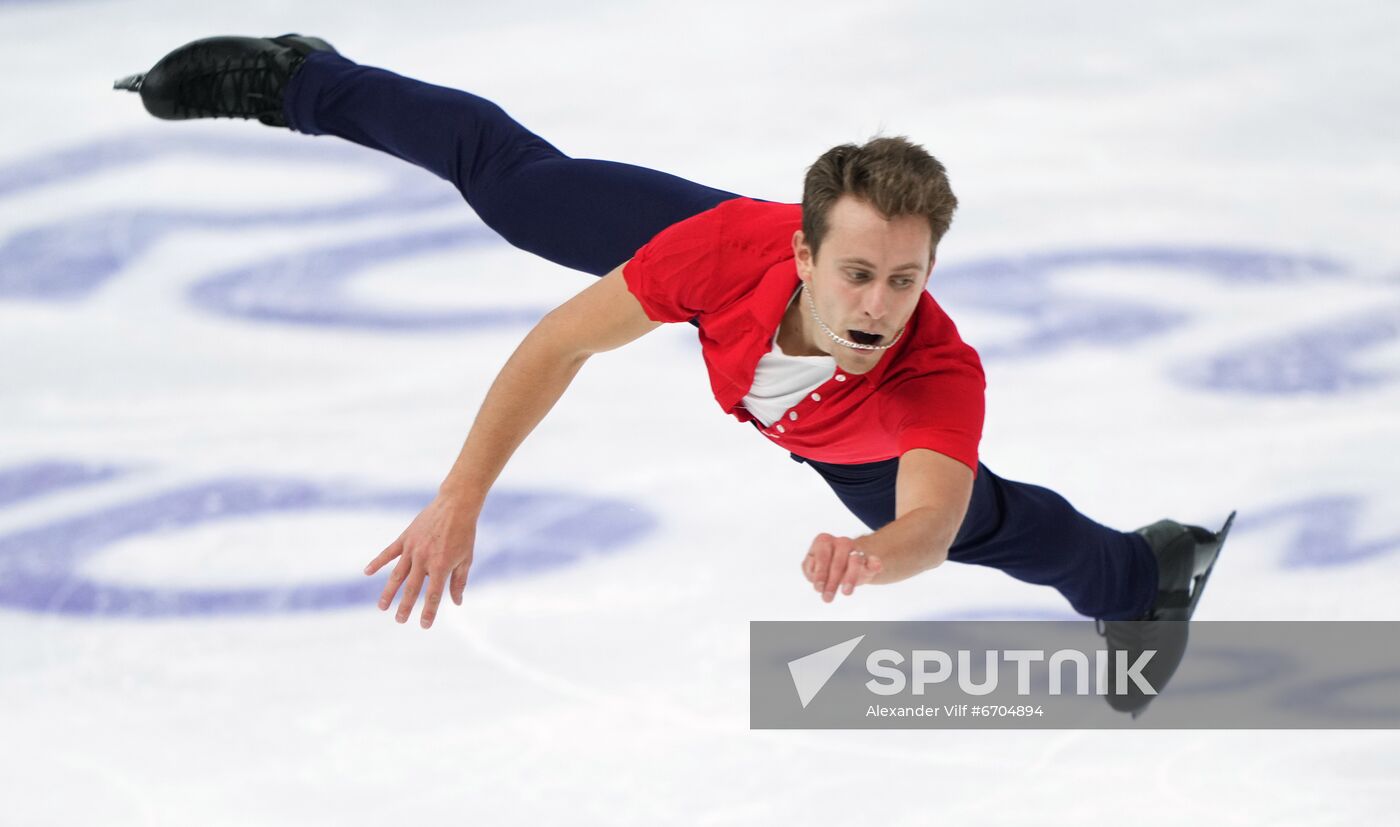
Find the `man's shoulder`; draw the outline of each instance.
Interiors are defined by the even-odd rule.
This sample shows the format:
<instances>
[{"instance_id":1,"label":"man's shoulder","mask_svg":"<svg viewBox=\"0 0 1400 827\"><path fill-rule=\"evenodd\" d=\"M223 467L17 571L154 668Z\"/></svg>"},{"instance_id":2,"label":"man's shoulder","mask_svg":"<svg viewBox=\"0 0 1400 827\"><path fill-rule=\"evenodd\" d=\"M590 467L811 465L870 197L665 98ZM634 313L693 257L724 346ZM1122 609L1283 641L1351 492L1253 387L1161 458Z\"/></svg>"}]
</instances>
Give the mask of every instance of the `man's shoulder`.
<instances>
[{"instance_id":1,"label":"man's shoulder","mask_svg":"<svg viewBox=\"0 0 1400 827\"><path fill-rule=\"evenodd\" d=\"M758 253L790 251L793 233L801 227L801 205L739 197L721 203L714 208L718 221L717 226L722 242L729 246Z\"/></svg>"},{"instance_id":2,"label":"man's shoulder","mask_svg":"<svg viewBox=\"0 0 1400 827\"><path fill-rule=\"evenodd\" d=\"M910 323L909 340L879 381L880 413L888 429L897 434L900 453L913 448L929 448L960 460L975 468L985 409L986 377L977 351L961 338L952 320L929 294L924 293Z\"/></svg>"},{"instance_id":3,"label":"man's shoulder","mask_svg":"<svg viewBox=\"0 0 1400 827\"><path fill-rule=\"evenodd\" d=\"M722 211L734 220L752 221L756 222L767 221L778 223L795 221L801 223L801 205L796 203L775 202L739 196L722 202L714 207L718 211Z\"/></svg>"},{"instance_id":4,"label":"man's shoulder","mask_svg":"<svg viewBox=\"0 0 1400 827\"><path fill-rule=\"evenodd\" d=\"M679 249L712 249L714 253L732 260L735 252L762 259L780 260L784 255L791 256L793 233L801 227L801 205L767 201L737 196L677 222L658 233L642 250L648 253L664 252Z\"/></svg>"},{"instance_id":5,"label":"man's shoulder","mask_svg":"<svg viewBox=\"0 0 1400 827\"><path fill-rule=\"evenodd\" d=\"M801 206L736 197L668 227L637 251L622 271L630 291L641 300L651 319L659 321L684 320L732 306L754 290L767 272L793 257L792 236L801 223Z\"/></svg>"},{"instance_id":6,"label":"man's shoulder","mask_svg":"<svg viewBox=\"0 0 1400 827\"><path fill-rule=\"evenodd\" d=\"M925 292L920 299L910 325L910 340L900 354L899 365L902 370L892 371L892 379L908 380L926 376L944 374L949 371L964 372L982 376L983 370L978 352L962 338L953 320L929 293Z\"/></svg>"}]
</instances>

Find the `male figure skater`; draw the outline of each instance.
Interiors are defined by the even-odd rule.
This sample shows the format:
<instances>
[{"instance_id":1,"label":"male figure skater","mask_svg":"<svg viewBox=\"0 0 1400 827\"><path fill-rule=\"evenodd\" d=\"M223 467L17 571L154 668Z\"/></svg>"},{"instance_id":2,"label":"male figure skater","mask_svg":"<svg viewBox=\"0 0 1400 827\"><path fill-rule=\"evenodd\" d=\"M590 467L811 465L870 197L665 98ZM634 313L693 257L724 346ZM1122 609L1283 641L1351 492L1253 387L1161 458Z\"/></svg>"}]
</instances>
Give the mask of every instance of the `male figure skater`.
<instances>
[{"instance_id":1,"label":"male figure skater","mask_svg":"<svg viewBox=\"0 0 1400 827\"><path fill-rule=\"evenodd\" d=\"M696 324L714 395L719 407L822 476L845 505L873 531L857 538L818 534L800 563L803 574L826 602L861 586L902 580L951 561L993 566L1023 581L1056 587L1078 613L1097 619L1113 650L1158 651L1142 674L1160 691L1185 651L1186 626L1225 536L1167 519L1133 533L1098 525L1047 488L1001 479L978 461L985 384L979 358L925 288L957 203L941 163L902 137L829 149L808 169L801 205L754 200L632 165L568 157L483 98L352 63L319 38L286 35L275 38L217 37L189 43L115 86L139 93L148 111L160 118L242 117L308 134L338 136L418 164L454 184L485 223L519 248L601 278L539 321L502 368L436 498L364 571L369 575L397 559L378 606L386 610L402 586L397 621L406 623L426 580L421 626L430 628L446 587L460 606L471 563L475 526L487 492L514 451L548 412L589 356L623 346L668 321ZM1108 702L1135 715L1152 699L1132 686ZM659 405L640 392L633 404Z\"/></svg>"}]
</instances>

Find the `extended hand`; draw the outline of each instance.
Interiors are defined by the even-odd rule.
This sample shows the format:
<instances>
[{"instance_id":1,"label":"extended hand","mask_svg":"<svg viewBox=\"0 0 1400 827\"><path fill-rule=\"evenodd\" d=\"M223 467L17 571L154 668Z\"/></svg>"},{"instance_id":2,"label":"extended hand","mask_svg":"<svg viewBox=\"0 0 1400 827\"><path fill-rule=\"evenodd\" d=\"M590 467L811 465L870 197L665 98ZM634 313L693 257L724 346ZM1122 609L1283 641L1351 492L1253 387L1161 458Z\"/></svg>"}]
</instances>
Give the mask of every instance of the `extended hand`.
<instances>
[{"instance_id":1,"label":"extended hand","mask_svg":"<svg viewBox=\"0 0 1400 827\"><path fill-rule=\"evenodd\" d=\"M391 560L399 558L377 605L382 611L388 608L401 584L405 586L396 619L400 623L406 622L411 613L425 578L429 585L421 617L421 625L425 630L432 625L450 573L452 600L460 606L473 554L475 528L478 510L457 500L440 495L420 513L400 536L368 564L364 571L365 575L372 575Z\"/></svg>"},{"instance_id":2,"label":"extended hand","mask_svg":"<svg viewBox=\"0 0 1400 827\"><path fill-rule=\"evenodd\" d=\"M845 595L851 595L856 587L870 582L881 571L881 560L858 549L851 538L834 536L823 533L815 538L802 564L803 574L828 603L832 601L839 588Z\"/></svg>"}]
</instances>

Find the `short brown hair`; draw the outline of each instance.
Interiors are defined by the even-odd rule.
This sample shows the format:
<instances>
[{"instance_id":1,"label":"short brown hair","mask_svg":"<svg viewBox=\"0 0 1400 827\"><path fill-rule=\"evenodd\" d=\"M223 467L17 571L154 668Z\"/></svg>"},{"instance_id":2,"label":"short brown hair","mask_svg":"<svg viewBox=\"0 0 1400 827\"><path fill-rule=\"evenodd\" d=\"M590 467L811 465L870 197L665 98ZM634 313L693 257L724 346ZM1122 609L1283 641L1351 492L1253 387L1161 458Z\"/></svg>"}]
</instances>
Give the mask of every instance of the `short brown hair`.
<instances>
[{"instance_id":1,"label":"short brown hair","mask_svg":"<svg viewBox=\"0 0 1400 827\"><path fill-rule=\"evenodd\" d=\"M826 151L806 172L802 202L802 228L806 242L815 256L828 227L828 215L833 204L844 194L851 194L869 203L888 219L916 214L925 217L930 225L934 249L949 227L958 202L947 179L945 167L922 147L902 136L873 138L862 146L843 144Z\"/></svg>"}]
</instances>

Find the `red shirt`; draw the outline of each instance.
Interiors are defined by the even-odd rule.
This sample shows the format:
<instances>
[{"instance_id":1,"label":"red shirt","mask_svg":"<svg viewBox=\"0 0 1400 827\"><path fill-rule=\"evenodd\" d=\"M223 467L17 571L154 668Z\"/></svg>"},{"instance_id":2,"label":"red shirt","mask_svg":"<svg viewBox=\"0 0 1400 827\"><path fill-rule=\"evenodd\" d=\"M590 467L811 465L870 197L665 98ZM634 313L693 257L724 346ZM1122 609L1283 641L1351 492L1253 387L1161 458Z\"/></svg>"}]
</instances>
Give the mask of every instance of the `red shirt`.
<instances>
[{"instance_id":1,"label":"red shirt","mask_svg":"<svg viewBox=\"0 0 1400 827\"><path fill-rule=\"evenodd\" d=\"M757 363L770 346L799 281L790 240L801 225L801 206L735 198L667 228L640 249L623 270L624 280L651 320L665 322L698 321L700 340L715 399L724 411L758 428L767 438L799 456L823 462L850 464L891 459L915 448L927 448L961 461L975 471L984 414L985 377L977 353L961 340L954 325L928 292L923 293L901 339L864 375L847 374L838 368L834 376L765 429L740 403L753 383Z\"/></svg>"}]
</instances>

